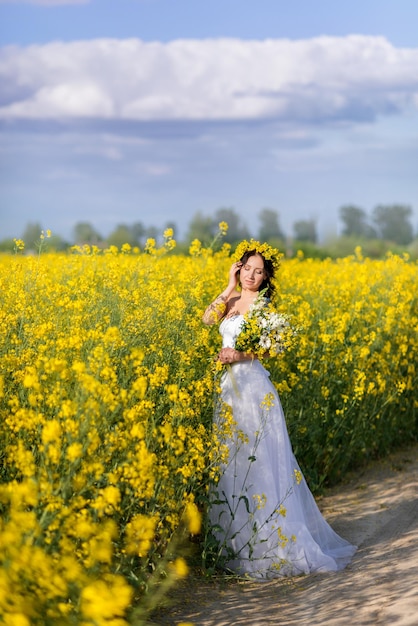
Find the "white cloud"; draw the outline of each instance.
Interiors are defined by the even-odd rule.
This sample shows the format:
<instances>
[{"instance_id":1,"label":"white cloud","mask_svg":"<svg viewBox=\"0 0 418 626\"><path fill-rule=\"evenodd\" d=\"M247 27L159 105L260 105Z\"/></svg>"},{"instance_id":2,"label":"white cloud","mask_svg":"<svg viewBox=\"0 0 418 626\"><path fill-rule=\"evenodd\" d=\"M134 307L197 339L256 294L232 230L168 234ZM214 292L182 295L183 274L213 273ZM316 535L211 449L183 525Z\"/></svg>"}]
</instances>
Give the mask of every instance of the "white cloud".
<instances>
[{"instance_id":1,"label":"white cloud","mask_svg":"<svg viewBox=\"0 0 418 626\"><path fill-rule=\"evenodd\" d=\"M326 37L297 41L281 40L250 41L234 39L178 40L167 43L146 43L136 39L122 40L106 39L65 43L58 42L24 48L8 46L0 50L0 78L4 92L0 99L0 119L17 119L64 120L68 118L91 118L144 121L171 120L256 120L271 118L287 121L316 121L339 120L352 121L373 120L376 116L416 107L418 99L418 49L397 49L382 37L353 35L342 38Z\"/></svg>"}]
</instances>

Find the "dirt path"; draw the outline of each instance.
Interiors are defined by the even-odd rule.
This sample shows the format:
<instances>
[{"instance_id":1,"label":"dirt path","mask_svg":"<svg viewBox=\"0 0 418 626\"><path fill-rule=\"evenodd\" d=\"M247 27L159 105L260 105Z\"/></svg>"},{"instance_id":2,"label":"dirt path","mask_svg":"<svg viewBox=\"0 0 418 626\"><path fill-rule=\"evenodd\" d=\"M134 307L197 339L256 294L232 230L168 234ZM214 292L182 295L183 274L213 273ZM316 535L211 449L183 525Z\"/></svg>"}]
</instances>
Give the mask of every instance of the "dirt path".
<instances>
[{"instance_id":1,"label":"dirt path","mask_svg":"<svg viewBox=\"0 0 418 626\"><path fill-rule=\"evenodd\" d=\"M152 624L175 626L185 622L197 626L267 626L271 625L332 626L358 626L375 625L418 626L418 446L414 446L360 471L344 485L329 491L318 503L324 515L338 533L359 547L351 565L342 572L287 579L280 579L265 583L222 583L190 582L186 593L180 593L174 605L158 617Z\"/></svg>"}]
</instances>

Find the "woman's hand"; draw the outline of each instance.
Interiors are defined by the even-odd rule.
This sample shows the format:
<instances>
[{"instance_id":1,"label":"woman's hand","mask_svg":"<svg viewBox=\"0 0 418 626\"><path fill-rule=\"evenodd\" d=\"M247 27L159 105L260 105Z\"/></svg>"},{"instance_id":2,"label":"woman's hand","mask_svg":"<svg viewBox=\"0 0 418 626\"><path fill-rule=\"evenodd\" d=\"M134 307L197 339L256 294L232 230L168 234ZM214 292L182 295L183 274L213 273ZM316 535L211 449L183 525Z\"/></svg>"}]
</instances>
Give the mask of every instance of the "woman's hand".
<instances>
[{"instance_id":1,"label":"woman's hand","mask_svg":"<svg viewBox=\"0 0 418 626\"><path fill-rule=\"evenodd\" d=\"M236 362L241 360L242 353L230 347L226 347L221 349L218 356L218 360L223 364L228 364Z\"/></svg>"},{"instance_id":2,"label":"woman's hand","mask_svg":"<svg viewBox=\"0 0 418 626\"><path fill-rule=\"evenodd\" d=\"M236 262L232 264L232 265L229 272L229 283L228 287L234 289L237 287L238 283L238 275L240 270L242 266L242 262Z\"/></svg>"},{"instance_id":3,"label":"woman's hand","mask_svg":"<svg viewBox=\"0 0 418 626\"><path fill-rule=\"evenodd\" d=\"M222 348L218 355L218 360L223 364L229 364L237 362L248 361L252 361L258 357L251 353L242 352L230 347L225 347L227 348Z\"/></svg>"}]
</instances>

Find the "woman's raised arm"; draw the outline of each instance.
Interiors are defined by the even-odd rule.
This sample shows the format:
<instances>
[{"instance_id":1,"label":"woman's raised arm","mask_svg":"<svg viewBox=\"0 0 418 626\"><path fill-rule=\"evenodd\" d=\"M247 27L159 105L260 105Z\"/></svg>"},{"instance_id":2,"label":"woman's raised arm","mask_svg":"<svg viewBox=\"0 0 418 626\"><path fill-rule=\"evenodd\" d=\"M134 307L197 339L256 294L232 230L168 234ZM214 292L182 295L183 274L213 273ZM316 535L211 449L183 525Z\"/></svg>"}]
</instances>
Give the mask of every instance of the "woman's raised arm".
<instances>
[{"instance_id":1,"label":"woman's raised arm","mask_svg":"<svg viewBox=\"0 0 418 626\"><path fill-rule=\"evenodd\" d=\"M229 280L227 288L207 307L202 317L202 321L206 324L210 325L216 323L224 317L228 309L228 303L232 295L236 294L236 288L238 284L238 276L242 263L236 262L231 267L229 273Z\"/></svg>"}]
</instances>

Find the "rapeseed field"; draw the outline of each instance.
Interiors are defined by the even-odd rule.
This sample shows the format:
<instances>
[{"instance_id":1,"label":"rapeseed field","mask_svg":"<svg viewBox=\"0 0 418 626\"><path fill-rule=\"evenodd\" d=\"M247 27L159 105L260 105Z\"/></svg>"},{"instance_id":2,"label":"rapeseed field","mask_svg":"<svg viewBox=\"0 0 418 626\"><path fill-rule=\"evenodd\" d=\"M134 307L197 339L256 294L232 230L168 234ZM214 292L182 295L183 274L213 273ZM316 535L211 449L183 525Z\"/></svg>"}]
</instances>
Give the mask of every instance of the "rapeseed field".
<instances>
[{"instance_id":1,"label":"rapeseed field","mask_svg":"<svg viewBox=\"0 0 418 626\"><path fill-rule=\"evenodd\" d=\"M175 254L172 233L166 230L164 243L159 249L151 239L144 249L76 247L69 254L47 253L31 256L22 254L23 242L16 241L16 254L0 256L1 339L0 406L0 513L0 613L6 626L52 625L117 626L145 623L146 615L169 586L186 574L189 536L200 537L208 486L215 480L224 451L212 426L213 401L221 371L214 358L221 343L217 328L201 324L204 308L224 288L231 260L228 244L215 252L194 241L188 255ZM352 256L338 260L284 259L277 275L276 305L299 330L292 348L267 364L282 399L295 451L313 491L337 480L358 463L417 438L417 265L406 258L391 255L381 262L364 259L358 249Z\"/></svg>"}]
</instances>

